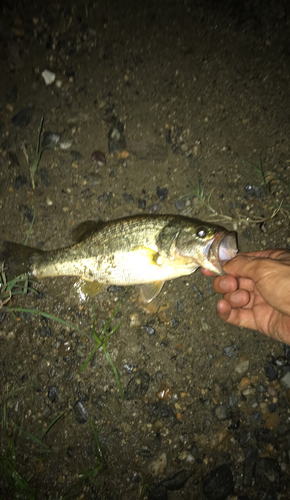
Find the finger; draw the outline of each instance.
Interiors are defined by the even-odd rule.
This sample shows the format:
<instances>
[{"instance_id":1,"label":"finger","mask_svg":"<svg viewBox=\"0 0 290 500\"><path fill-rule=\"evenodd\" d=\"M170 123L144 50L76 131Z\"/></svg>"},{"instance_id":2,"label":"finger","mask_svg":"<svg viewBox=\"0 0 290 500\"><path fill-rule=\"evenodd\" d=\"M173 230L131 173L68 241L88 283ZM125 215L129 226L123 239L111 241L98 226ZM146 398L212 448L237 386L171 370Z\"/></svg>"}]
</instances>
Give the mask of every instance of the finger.
<instances>
[{"instance_id":1,"label":"finger","mask_svg":"<svg viewBox=\"0 0 290 500\"><path fill-rule=\"evenodd\" d=\"M201 268L202 273L206 276L216 276L216 273L213 272L205 268Z\"/></svg>"},{"instance_id":2,"label":"finger","mask_svg":"<svg viewBox=\"0 0 290 500\"><path fill-rule=\"evenodd\" d=\"M257 330L257 327L254 315L252 309L244 309L238 308L236 309L232 308L230 304L225 299L221 299L217 305L217 315L223 320L230 324L235 326L244 327L250 329Z\"/></svg>"},{"instance_id":3,"label":"finger","mask_svg":"<svg viewBox=\"0 0 290 500\"><path fill-rule=\"evenodd\" d=\"M264 259L259 258L254 255L238 254L238 255L226 263L223 268L226 273L240 278L247 278L252 280L256 282L263 274L264 270Z\"/></svg>"},{"instance_id":4,"label":"finger","mask_svg":"<svg viewBox=\"0 0 290 500\"><path fill-rule=\"evenodd\" d=\"M225 276L216 277L213 282L213 286L215 291L218 293L223 293L234 292L238 287L238 283L237 279L233 276L229 275L223 275Z\"/></svg>"},{"instance_id":5,"label":"finger","mask_svg":"<svg viewBox=\"0 0 290 500\"><path fill-rule=\"evenodd\" d=\"M223 321L227 321L230 315L231 311L231 306L227 300L223 299L222 299L218 302L217 307L217 314L221 320L222 319Z\"/></svg>"},{"instance_id":6,"label":"finger","mask_svg":"<svg viewBox=\"0 0 290 500\"><path fill-rule=\"evenodd\" d=\"M237 308L244 307L248 306L251 301L251 296L247 290L240 289L233 292L234 293L227 294L224 297L230 304L232 308Z\"/></svg>"},{"instance_id":7,"label":"finger","mask_svg":"<svg viewBox=\"0 0 290 500\"><path fill-rule=\"evenodd\" d=\"M286 249L269 249L271 250L266 250L250 252L242 252L237 255L242 255L250 257L267 258L269 258L273 260L290 260L290 250Z\"/></svg>"}]
</instances>

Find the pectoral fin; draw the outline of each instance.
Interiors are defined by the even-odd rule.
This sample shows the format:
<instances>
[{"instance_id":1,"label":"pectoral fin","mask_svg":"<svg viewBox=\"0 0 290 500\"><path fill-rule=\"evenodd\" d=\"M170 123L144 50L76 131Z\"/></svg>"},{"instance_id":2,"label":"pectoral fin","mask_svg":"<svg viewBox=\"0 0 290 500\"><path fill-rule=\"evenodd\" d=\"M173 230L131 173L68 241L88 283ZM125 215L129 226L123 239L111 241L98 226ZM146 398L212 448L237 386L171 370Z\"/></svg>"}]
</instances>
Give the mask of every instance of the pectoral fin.
<instances>
[{"instance_id":1,"label":"pectoral fin","mask_svg":"<svg viewBox=\"0 0 290 500\"><path fill-rule=\"evenodd\" d=\"M164 281L158 281L151 283L142 285L140 291L140 295L141 301L145 303L149 303L154 299L155 299L160 292L164 284Z\"/></svg>"}]
</instances>

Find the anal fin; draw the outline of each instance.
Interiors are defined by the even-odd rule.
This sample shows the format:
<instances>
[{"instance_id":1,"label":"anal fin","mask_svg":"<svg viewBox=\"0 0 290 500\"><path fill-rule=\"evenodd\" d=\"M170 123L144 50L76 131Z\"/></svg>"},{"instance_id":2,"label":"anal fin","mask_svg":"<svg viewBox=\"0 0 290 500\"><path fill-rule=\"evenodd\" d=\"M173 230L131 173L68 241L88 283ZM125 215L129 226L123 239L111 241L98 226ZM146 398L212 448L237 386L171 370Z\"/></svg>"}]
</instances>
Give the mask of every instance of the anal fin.
<instances>
[{"instance_id":1,"label":"anal fin","mask_svg":"<svg viewBox=\"0 0 290 500\"><path fill-rule=\"evenodd\" d=\"M100 283L97 281L89 281L79 280L79 281L75 283L75 287L79 295L83 300L88 297L91 298L95 297L98 294L104 291L108 286L107 284Z\"/></svg>"},{"instance_id":2,"label":"anal fin","mask_svg":"<svg viewBox=\"0 0 290 500\"><path fill-rule=\"evenodd\" d=\"M157 297L157 296L160 292L164 284L164 281L158 281L151 283L142 285L140 291L140 293L141 301L145 303L149 303Z\"/></svg>"}]
</instances>

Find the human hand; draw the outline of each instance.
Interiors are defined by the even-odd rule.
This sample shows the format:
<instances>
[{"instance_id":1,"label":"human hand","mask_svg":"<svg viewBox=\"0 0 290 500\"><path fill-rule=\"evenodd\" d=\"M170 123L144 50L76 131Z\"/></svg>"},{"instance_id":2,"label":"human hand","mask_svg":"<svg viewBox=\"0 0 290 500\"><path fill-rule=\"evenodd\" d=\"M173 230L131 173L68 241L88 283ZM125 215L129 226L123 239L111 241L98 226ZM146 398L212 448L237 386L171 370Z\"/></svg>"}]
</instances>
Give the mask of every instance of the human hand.
<instances>
[{"instance_id":1,"label":"human hand","mask_svg":"<svg viewBox=\"0 0 290 500\"><path fill-rule=\"evenodd\" d=\"M213 283L215 291L224 295L217 305L217 314L223 320L234 325L251 329L257 330L274 339L290 345L290 251L285 249L279 250L269 250L247 253L241 253L224 265L223 269L227 274L215 278ZM212 276L212 272L202 269L203 275Z\"/></svg>"}]
</instances>

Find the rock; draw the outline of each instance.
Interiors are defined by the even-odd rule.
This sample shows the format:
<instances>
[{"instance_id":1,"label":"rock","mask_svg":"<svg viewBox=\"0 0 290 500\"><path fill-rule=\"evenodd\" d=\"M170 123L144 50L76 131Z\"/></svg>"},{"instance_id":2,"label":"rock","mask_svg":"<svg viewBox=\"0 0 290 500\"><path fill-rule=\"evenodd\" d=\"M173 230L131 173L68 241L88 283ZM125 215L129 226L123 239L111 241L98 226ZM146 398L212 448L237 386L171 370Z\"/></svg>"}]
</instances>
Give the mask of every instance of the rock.
<instances>
[{"instance_id":1,"label":"rock","mask_svg":"<svg viewBox=\"0 0 290 500\"><path fill-rule=\"evenodd\" d=\"M108 148L110 153L123 150L126 148L126 142L124 132L124 125L119 121L117 121L117 122L109 132L108 137L109 141L108 142Z\"/></svg>"},{"instance_id":2,"label":"rock","mask_svg":"<svg viewBox=\"0 0 290 500\"><path fill-rule=\"evenodd\" d=\"M255 470L255 479L257 486L263 490L274 490L278 485L280 477L280 468L278 463L276 460L269 458L262 458L256 463Z\"/></svg>"},{"instance_id":3,"label":"rock","mask_svg":"<svg viewBox=\"0 0 290 500\"><path fill-rule=\"evenodd\" d=\"M184 485L188 479L190 475L189 472L184 469L183 469L178 472L172 476L162 481L161 484L165 486L166 490L171 490L173 491L180 490Z\"/></svg>"},{"instance_id":4,"label":"rock","mask_svg":"<svg viewBox=\"0 0 290 500\"><path fill-rule=\"evenodd\" d=\"M289 361L290 359L290 345L286 344L283 344L284 357L285 356Z\"/></svg>"},{"instance_id":5,"label":"rock","mask_svg":"<svg viewBox=\"0 0 290 500\"><path fill-rule=\"evenodd\" d=\"M132 194L130 194L124 193L123 196L123 198L126 203L131 203L129 204L133 203L134 199Z\"/></svg>"},{"instance_id":6,"label":"rock","mask_svg":"<svg viewBox=\"0 0 290 500\"><path fill-rule=\"evenodd\" d=\"M146 393L149 387L150 377L148 373L141 370L138 370L130 380L125 391L125 398L128 399L139 399L143 397Z\"/></svg>"},{"instance_id":7,"label":"rock","mask_svg":"<svg viewBox=\"0 0 290 500\"><path fill-rule=\"evenodd\" d=\"M256 411L254 411L251 415L251 419L256 422L257 422L262 419L262 416L260 412Z\"/></svg>"},{"instance_id":8,"label":"rock","mask_svg":"<svg viewBox=\"0 0 290 500\"><path fill-rule=\"evenodd\" d=\"M32 117L34 112L34 108L32 105L28 105L21 110L15 115L11 118L12 123L16 126L24 127L28 125L31 120Z\"/></svg>"},{"instance_id":9,"label":"rock","mask_svg":"<svg viewBox=\"0 0 290 500\"><path fill-rule=\"evenodd\" d=\"M55 147L59 142L60 140L60 135L56 133L47 131L43 133L43 135L41 144L41 148L42 150Z\"/></svg>"},{"instance_id":10,"label":"rock","mask_svg":"<svg viewBox=\"0 0 290 500\"><path fill-rule=\"evenodd\" d=\"M249 447L246 449L245 456L244 466L243 473L243 484L248 487L252 485L254 474L254 469L256 461L258 457L258 452L257 448L253 447Z\"/></svg>"},{"instance_id":11,"label":"rock","mask_svg":"<svg viewBox=\"0 0 290 500\"><path fill-rule=\"evenodd\" d=\"M242 375L244 374L248 371L250 363L249 361L249 357L246 355L239 359L235 367L235 371L239 374Z\"/></svg>"},{"instance_id":12,"label":"rock","mask_svg":"<svg viewBox=\"0 0 290 500\"><path fill-rule=\"evenodd\" d=\"M83 156L79 151L75 150L71 150L70 153L72 163L73 162L77 162L81 160L83 160Z\"/></svg>"},{"instance_id":13,"label":"rock","mask_svg":"<svg viewBox=\"0 0 290 500\"><path fill-rule=\"evenodd\" d=\"M50 401L54 403L55 402L58 400L58 395L59 391L57 386L53 385L48 388L48 397L50 400Z\"/></svg>"},{"instance_id":14,"label":"rock","mask_svg":"<svg viewBox=\"0 0 290 500\"><path fill-rule=\"evenodd\" d=\"M146 200L142 199L138 199L138 208L142 210L145 210L146 206Z\"/></svg>"},{"instance_id":15,"label":"rock","mask_svg":"<svg viewBox=\"0 0 290 500\"><path fill-rule=\"evenodd\" d=\"M221 421L226 420L230 418L228 406L224 404L218 404L214 409L214 414L217 419Z\"/></svg>"},{"instance_id":16,"label":"rock","mask_svg":"<svg viewBox=\"0 0 290 500\"><path fill-rule=\"evenodd\" d=\"M269 413L271 414L275 412L277 408L277 404L276 404L272 402L271 404L270 402L268 409L269 409Z\"/></svg>"},{"instance_id":17,"label":"rock","mask_svg":"<svg viewBox=\"0 0 290 500\"><path fill-rule=\"evenodd\" d=\"M144 325L144 327L147 332L150 336L154 335L156 333L154 328L152 326L148 325Z\"/></svg>"},{"instance_id":18,"label":"rock","mask_svg":"<svg viewBox=\"0 0 290 500\"><path fill-rule=\"evenodd\" d=\"M180 212L184 210L186 206L186 202L187 202L186 198L181 198L177 200L174 203L176 209Z\"/></svg>"},{"instance_id":19,"label":"rock","mask_svg":"<svg viewBox=\"0 0 290 500\"><path fill-rule=\"evenodd\" d=\"M244 391L248 388L251 382L249 378L245 376L243 376L238 385L238 387L239 391L243 392Z\"/></svg>"},{"instance_id":20,"label":"rock","mask_svg":"<svg viewBox=\"0 0 290 500\"><path fill-rule=\"evenodd\" d=\"M46 69L42 72L42 76L47 86L52 84L55 80L56 76L55 73L52 72Z\"/></svg>"},{"instance_id":21,"label":"rock","mask_svg":"<svg viewBox=\"0 0 290 500\"><path fill-rule=\"evenodd\" d=\"M230 395L228 399L228 403L229 407L234 407L238 402L240 398L239 397L237 394L234 394Z\"/></svg>"},{"instance_id":22,"label":"rock","mask_svg":"<svg viewBox=\"0 0 290 500\"><path fill-rule=\"evenodd\" d=\"M164 474L167 466L167 458L166 453L162 453L158 458L150 463L148 467L148 470L151 475L155 477L160 476Z\"/></svg>"},{"instance_id":23,"label":"rock","mask_svg":"<svg viewBox=\"0 0 290 500\"><path fill-rule=\"evenodd\" d=\"M203 480L203 491L205 495L208 500L223 500L232 492L234 484L233 477L230 467L226 463L221 465L210 472Z\"/></svg>"},{"instance_id":24,"label":"rock","mask_svg":"<svg viewBox=\"0 0 290 500\"><path fill-rule=\"evenodd\" d=\"M277 378L277 373L275 368L272 363L268 362L267 361L264 367L265 373L265 374L267 378L270 382L276 380Z\"/></svg>"},{"instance_id":25,"label":"rock","mask_svg":"<svg viewBox=\"0 0 290 500\"><path fill-rule=\"evenodd\" d=\"M139 327L141 323L140 322L139 316L138 313L134 313L130 315L130 328L132 328Z\"/></svg>"},{"instance_id":26,"label":"rock","mask_svg":"<svg viewBox=\"0 0 290 500\"><path fill-rule=\"evenodd\" d=\"M168 194L168 189L166 188L162 188L158 187L157 190L157 195L160 201L164 201L167 198Z\"/></svg>"},{"instance_id":27,"label":"rock","mask_svg":"<svg viewBox=\"0 0 290 500\"><path fill-rule=\"evenodd\" d=\"M166 489L162 483L158 482L159 483L154 483L147 488L146 492L148 500L167 500L168 498L167 490Z\"/></svg>"},{"instance_id":28,"label":"rock","mask_svg":"<svg viewBox=\"0 0 290 500\"><path fill-rule=\"evenodd\" d=\"M94 164L98 167L104 167L106 164L106 158L105 154L102 151L96 150L91 154L91 159Z\"/></svg>"},{"instance_id":29,"label":"rock","mask_svg":"<svg viewBox=\"0 0 290 500\"><path fill-rule=\"evenodd\" d=\"M237 350L237 346L234 344L230 345L225 347L223 352L227 357L232 358L234 357Z\"/></svg>"},{"instance_id":30,"label":"rock","mask_svg":"<svg viewBox=\"0 0 290 500\"><path fill-rule=\"evenodd\" d=\"M22 215L31 223L33 219L33 214L29 207L26 205L20 204L19 206L19 210Z\"/></svg>"},{"instance_id":31,"label":"rock","mask_svg":"<svg viewBox=\"0 0 290 500\"><path fill-rule=\"evenodd\" d=\"M159 401L158 401L148 405L147 408L148 412L152 415L154 419L175 419L175 416L171 408L165 401L161 400Z\"/></svg>"},{"instance_id":32,"label":"rock","mask_svg":"<svg viewBox=\"0 0 290 500\"><path fill-rule=\"evenodd\" d=\"M14 185L14 186L16 190L20 188L27 184L27 177L23 175L19 175L15 178Z\"/></svg>"},{"instance_id":33,"label":"rock","mask_svg":"<svg viewBox=\"0 0 290 500\"><path fill-rule=\"evenodd\" d=\"M99 414L105 419L108 420L112 418L112 414L119 414L121 410L120 403L119 399L115 396L112 394L102 393L95 396L92 398L92 402L96 405L98 413Z\"/></svg>"},{"instance_id":34,"label":"rock","mask_svg":"<svg viewBox=\"0 0 290 500\"><path fill-rule=\"evenodd\" d=\"M255 198L259 198L263 197L267 194L265 190L262 186L257 186L249 184L250 185L246 185L244 189L249 196Z\"/></svg>"},{"instance_id":35,"label":"rock","mask_svg":"<svg viewBox=\"0 0 290 500\"><path fill-rule=\"evenodd\" d=\"M285 375L284 374L280 380L281 385L287 389L290 389L290 372L288 371Z\"/></svg>"},{"instance_id":36,"label":"rock","mask_svg":"<svg viewBox=\"0 0 290 500\"><path fill-rule=\"evenodd\" d=\"M73 406L73 411L74 411L77 422L80 424L86 423L88 418L88 413L85 407L81 401L77 401Z\"/></svg>"}]
</instances>

